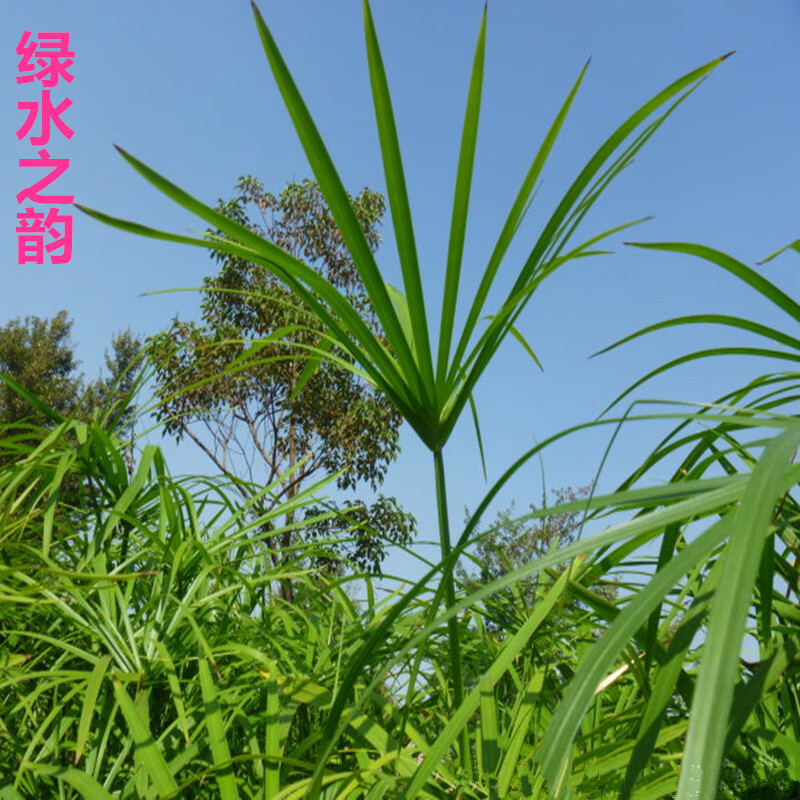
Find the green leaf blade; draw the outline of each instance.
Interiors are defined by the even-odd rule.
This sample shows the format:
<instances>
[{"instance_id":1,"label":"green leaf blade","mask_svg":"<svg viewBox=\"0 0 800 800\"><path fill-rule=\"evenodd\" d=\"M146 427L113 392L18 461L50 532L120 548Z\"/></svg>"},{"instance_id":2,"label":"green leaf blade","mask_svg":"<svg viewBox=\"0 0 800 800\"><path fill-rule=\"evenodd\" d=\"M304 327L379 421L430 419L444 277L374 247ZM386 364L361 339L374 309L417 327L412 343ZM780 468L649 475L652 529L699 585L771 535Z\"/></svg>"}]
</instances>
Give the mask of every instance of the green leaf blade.
<instances>
[{"instance_id":1,"label":"green leaf blade","mask_svg":"<svg viewBox=\"0 0 800 800\"><path fill-rule=\"evenodd\" d=\"M358 271L379 320L408 381L419 393L424 393L424 381L412 356L409 344L403 334L373 255L351 206L349 199L331 158L289 70L265 21L256 4L251 3L259 35L270 67L309 162Z\"/></svg>"},{"instance_id":2,"label":"green leaf blade","mask_svg":"<svg viewBox=\"0 0 800 800\"><path fill-rule=\"evenodd\" d=\"M463 126L452 212L443 297L437 365L437 381L440 392L444 390L447 378L448 366L459 287L465 240L480 114L485 56L487 10L485 6L482 18L474 56L466 109Z\"/></svg>"},{"instance_id":3,"label":"green leaf blade","mask_svg":"<svg viewBox=\"0 0 800 800\"><path fill-rule=\"evenodd\" d=\"M134 751L137 762L144 771L150 778L159 794L166 795L176 790L178 786L172 775L162 752L153 736L143 715L119 680L114 680L114 691L118 704L127 724L134 743Z\"/></svg>"},{"instance_id":4,"label":"green leaf blade","mask_svg":"<svg viewBox=\"0 0 800 800\"><path fill-rule=\"evenodd\" d=\"M707 639L702 656L678 787L677 800L701 800L716 794L737 675L737 668L747 620L747 615L760 563L760 554L770 527L776 503L784 491L783 480L788 465L800 441L800 428L793 426L770 443L754 469L740 506L735 513L732 535L724 554L724 565L710 614Z\"/></svg>"},{"instance_id":5,"label":"green leaf blade","mask_svg":"<svg viewBox=\"0 0 800 800\"><path fill-rule=\"evenodd\" d=\"M220 704L219 696L213 679L208 661L204 656L199 659L199 674L202 694L205 707L204 712L210 747L216 770L214 776L217 782L222 800L238 800L239 796L236 778L233 772L230 750L228 744Z\"/></svg>"},{"instance_id":6,"label":"green leaf blade","mask_svg":"<svg viewBox=\"0 0 800 800\"><path fill-rule=\"evenodd\" d=\"M403 277L405 294L414 310L410 318L410 332L409 345L418 364L431 401L435 400L430 342L425 303L410 206L391 97L373 18L368 0L364 0L363 7L366 47L372 92L392 219Z\"/></svg>"}]
</instances>

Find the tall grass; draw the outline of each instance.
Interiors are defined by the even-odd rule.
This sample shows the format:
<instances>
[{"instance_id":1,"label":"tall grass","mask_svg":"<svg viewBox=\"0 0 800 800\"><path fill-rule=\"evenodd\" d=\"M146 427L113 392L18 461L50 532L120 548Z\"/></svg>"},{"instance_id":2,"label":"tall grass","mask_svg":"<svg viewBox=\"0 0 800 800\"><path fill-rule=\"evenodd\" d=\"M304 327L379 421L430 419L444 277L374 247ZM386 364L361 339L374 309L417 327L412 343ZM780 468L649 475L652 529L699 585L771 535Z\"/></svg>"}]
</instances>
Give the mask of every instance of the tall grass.
<instances>
[{"instance_id":1,"label":"tall grass","mask_svg":"<svg viewBox=\"0 0 800 800\"><path fill-rule=\"evenodd\" d=\"M577 427L554 438L657 418L674 419L677 428L617 492L563 504L531 516L577 512L606 521L606 528L477 589L458 586L454 563L481 535L480 520L506 481L550 441L525 452L496 482L457 536L450 531L444 457L448 436L467 407L480 378L543 281L571 261L596 254L601 242L636 223L628 222L583 241L577 236L583 220L607 187L681 103L723 59L716 59L682 77L643 104L606 139L567 188L521 264L511 271L511 289L496 309L487 301L586 72L581 70L524 177L474 296L461 298L460 279L481 100L487 14L481 20L468 90L440 312L433 316L426 305L390 95L369 3L364 3L366 50L390 206L402 271L402 292L386 284L354 214L335 167L265 21L254 5L255 21L269 65L314 172L357 268L386 340L379 340L341 293L307 265L189 195L127 152L119 152L148 182L224 234L213 241L164 232L84 208L88 214L126 231L233 254L269 269L303 300L327 330L310 360L328 357L331 342L350 353L360 373L386 393L432 454L441 557L419 581L382 599L364 577L365 602L352 601L342 581L308 571L305 551L275 569L248 513L219 482L172 479L157 448L145 448L134 476L119 468L118 444L96 427L63 421L0 472L3 529L2 634L8 660L0 675L8 771L1 791L11 798L47 791L87 796L358 797L709 798L759 769L776 779L799 779L797 669L797 505L790 493L800 474L791 459L800 435L795 417L777 414L770 377L712 407L647 409ZM682 460L669 485L646 486L649 470L678 456ZM284 579L304 587L290 608L269 588ZM759 638L760 658L751 664L741 660L742 641L749 630ZM594 588L618 573L628 582L614 601ZM536 601L528 605L514 587L538 574ZM642 564L642 547L657 544L656 563ZM765 285L737 267L737 274L761 291ZM69 476L79 499L61 490Z\"/></svg>"},{"instance_id":2,"label":"tall grass","mask_svg":"<svg viewBox=\"0 0 800 800\"><path fill-rule=\"evenodd\" d=\"M480 111L485 53L486 11L481 21L471 75L458 164L437 348L433 347L399 145L387 79L369 3L363 3L366 47L389 202L403 278L403 292L390 287L382 276L323 141L265 21L254 4L255 21L267 59L316 178L339 227L386 339L381 342L344 295L316 272L261 237L201 203L122 149L122 156L155 187L223 233L225 240L200 240L154 231L87 210L98 218L137 233L214 248L265 266L297 293L328 328L328 339L352 355L366 376L390 398L433 455L442 563L447 564L440 579L447 608L456 603L450 557L451 541L443 451L453 427L472 398L473 388L508 334L516 331L514 324L543 279L570 261L594 254L599 241L635 223L626 223L575 245L572 237L598 198L672 112L722 59L717 59L679 79L642 106L606 139L568 188L523 263L503 304L490 315L490 323L480 332L478 327L505 255L532 200L535 188L586 72L584 67L554 120L521 185L474 297L466 301L467 317L460 334L454 329ZM453 711L464 701L458 620L453 616L448 621ZM472 772L469 738L464 732L460 738L461 768L467 776ZM333 745L336 717L344 710L336 704L324 737ZM322 772L317 770L312 794L319 790Z\"/></svg>"},{"instance_id":3,"label":"tall grass","mask_svg":"<svg viewBox=\"0 0 800 800\"><path fill-rule=\"evenodd\" d=\"M737 797L744 777L760 774L764 784L796 779L797 673L797 503L787 493L799 474L786 455L800 434L794 419L711 407L693 413L669 411L684 422L622 490L531 514L583 512L620 517L605 529L478 589L455 587L456 603L443 613L433 579L442 563L412 587L388 575L383 585L398 588L383 599L369 577L336 579L309 569L307 544L277 568L264 544L264 519L254 519L227 481L171 478L158 448L146 447L131 477L124 462L125 446L97 424L70 422L3 438L4 455L15 454L0 470L2 520L0 714L0 791L6 797L306 797L319 770L322 797L674 797L691 757L705 770L723 765L722 796ZM455 711L446 625L458 619L464 699ZM638 489L633 481L673 457L676 443L685 454L672 484ZM755 635L762 653L750 663L740 658L744 633ZM455 748L465 732L475 773L466 776ZM690 738L704 708L714 711L697 751ZM651 541L661 545L656 565L642 565L641 547ZM333 742L324 740L326 725L344 693ZM479 535L474 516L450 558ZM536 595L527 600L514 588L537 573ZM297 600L288 606L277 586L292 580ZM615 599L595 589L610 578L621 588ZM350 581L363 581L362 600L351 599ZM706 778L713 798L719 777ZM275 509L273 524L289 509ZM715 737L721 752L708 753Z\"/></svg>"}]
</instances>

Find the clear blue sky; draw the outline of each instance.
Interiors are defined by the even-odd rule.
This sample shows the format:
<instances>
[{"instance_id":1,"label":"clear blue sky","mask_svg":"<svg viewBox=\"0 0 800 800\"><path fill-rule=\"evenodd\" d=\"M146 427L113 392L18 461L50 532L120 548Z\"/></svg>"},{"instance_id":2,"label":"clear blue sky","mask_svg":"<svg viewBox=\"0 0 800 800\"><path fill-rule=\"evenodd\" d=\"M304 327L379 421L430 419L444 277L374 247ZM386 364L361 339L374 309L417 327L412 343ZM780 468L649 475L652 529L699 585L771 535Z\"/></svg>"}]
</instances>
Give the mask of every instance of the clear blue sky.
<instances>
[{"instance_id":1,"label":"clear blue sky","mask_svg":"<svg viewBox=\"0 0 800 800\"><path fill-rule=\"evenodd\" d=\"M592 65L519 241L530 244L561 192L602 139L640 103L688 70L730 50L737 51L671 119L589 217L583 229L586 236L641 215L657 215L635 235L640 239L697 241L726 250L751 264L800 234L800 81L800 5L794 0L711 0L662 3L637 0L517 0L490 3L484 102L465 264L466 284L475 283L542 134L587 57ZM167 325L174 314L196 315L196 293L141 297L147 291L199 285L212 264L201 252L135 238L75 214L73 262L61 267L16 264L16 193L27 184L16 160L33 155L31 146L15 139L23 118L15 103L39 95L16 85L16 47L22 31L69 31L76 56L71 86L53 89L53 99L69 96L75 103L63 116L76 133L70 143L54 132L50 152L72 162L59 187L79 201L114 214L179 231L205 227L166 201L127 167L110 145L115 141L209 203L229 194L238 175L251 172L273 189L310 173L265 63L247 0L142 0L130 4L42 0L6 5L2 37L2 205L0 322L26 314L50 315L65 307L75 319L74 338L87 375L96 374L111 334L125 326L148 335ZM695 346L734 341L731 333L699 329L668 332L591 362L588 354L644 324L678 314L713 310L763 318L768 311L732 279L699 261L632 251L615 242L616 255L572 264L546 284L532 302L520 326L546 366L541 375L514 342L508 343L481 383L477 396L492 478L531 443L569 425L593 418L616 393L657 363ZM459 136L471 57L483 3L479 0L375 1L373 7L394 99L430 308L438 310ZM384 186L366 70L359 1L265 0L261 5L349 189ZM708 400L757 371L760 365L731 361L686 368L643 389L638 396ZM385 490L400 497L426 527L434 521L430 458L406 430L403 455L389 474ZM448 462L454 522L466 503L474 507L485 490L471 424L466 419L450 443ZM547 453L546 480L551 487L589 482L607 437L585 435ZM655 432L638 428L621 439L606 477L609 487L653 444ZM524 505L541 494L538 470L523 472L505 497ZM798 261L789 255L764 269L790 291L797 290ZM389 227L379 257L391 280L397 264ZM202 457L189 450L172 458L175 471L198 470ZM522 246L506 261L509 274L525 254Z\"/></svg>"}]
</instances>

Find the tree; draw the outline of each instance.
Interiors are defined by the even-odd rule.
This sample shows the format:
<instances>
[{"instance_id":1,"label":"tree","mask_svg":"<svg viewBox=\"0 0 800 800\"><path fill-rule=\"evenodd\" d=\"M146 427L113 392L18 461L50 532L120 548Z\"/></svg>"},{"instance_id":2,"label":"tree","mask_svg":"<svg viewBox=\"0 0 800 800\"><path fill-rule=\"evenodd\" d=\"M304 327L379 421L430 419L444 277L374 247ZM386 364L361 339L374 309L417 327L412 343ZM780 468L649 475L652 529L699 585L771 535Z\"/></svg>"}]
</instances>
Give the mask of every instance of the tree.
<instances>
[{"instance_id":1,"label":"tree","mask_svg":"<svg viewBox=\"0 0 800 800\"><path fill-rule=\"evenodd\" d=\"M59 413L68 414L75 408L82 394L83 382L77 371L79 363L75 358L71 337L72 321L63 309L50 319L33 316L12 319L0 329L0 371L8 374L24 388L42 400ZM10 423L30 422L41 423L45 421L25 399L4 382L0 387L0 421Z\"/></svg>"},{"instance_id":2,"label":"tree","mask_svg":"<svg viewBox=\"0 0 800 800\"><path fill-rule=\"evenodd\" d=\"M563 547L575 541L579 530L580 516L578 512L556 514L539 519L527 520L516 513L513 501L508 508L499 511L484 536L480 540L469 557L471 568L459 563L455 573L469 592L545 555L555 548ZM490 626L497 630L512 630L534 605L542 578L538 576L516 582L513 586L490 597L486 601L492 622ZM559 505L575 501L587 496L589 487L567 487L553 491L554 504ZM591 588L594 592L610 599L616 595L616 585L612 582L597 584ZM537 510L536 505L530 504L531 513Z\"/></svg>"},{"instance_id":3,"label":"tree","mask_svg":"<svg viewBox=\"0 0 800 800\"><path fill-rule=\"evenodd\" d=\"M71 337L73 322L66 310L61 310L53 318L42 318L34 315L13 319L0 328L0 372L6 373L19 385L61 415L87 419L98 410L107 426L128 439L132 434L134 411L131 395L141 368L141 340L128 329L112 337L110 352L105 351L105 362L109 375L101 374L96 380L87 382L79 371L80 361L76 358ZM46 425L52 423L6 382L0 382L0 423Z\"/></svg>"},{"instance_id":4,"label":"tree","mask_svg":"<svg viewBox=\"0 0 800 800\"><path fill-rule=\"evenodd\" d=\"M314 474L337 474L337 488L351 491L364 482L375 491L382 482L388 463L397 456L400 416L385 396L344 365L353 360L337 346L329 354L340 361L308 359L323 343L323 325L293 293L260 266L216 249L211 256L221 265L218 273L203 282L200 324L175 319L170 328L148 342L156 368L156 391L161 401L158 414L168 435L192 440L224 475L243 478L252 485L275 485L271 498L258 506L259 513L295 496ZM292 182L276 195L269 192L254 177L242 177L231 200L219 202L218 211L261 234L318 271L350 299L377 334L381 335L365 292L337 226L316 182ZM375 504L351 503L349 514L307 529L311 538L330 537L352 527L355 534L337 550L360 568L377 571L385 554L385 539L405 543L412 537L413 521L392 499L379 496ZM375 250L380 242L379 227L386 210L383 196L366 188L351 200L370 247ZM286 530L273 545L276 560L290 546L294 534ZM253 490L241 482L240 492L251 495ZM263 340L257 349L250 346L253 340ZM219 230L208 234L221 238Z\"/></svg>"},{"instance_id":5,"label":"tree","mask_svg":"<svg viewBox=\"0 0 800 800\"><path fill-rule=\"evenodd\" d=\"M570 544L576 538L579 522L579 512L556 514L541 519L526 520L515 513L515 504L513 500L508 508L498 511L495 518L474 549L472 559L477 569L467 570L460 564L456 571L465 583L485 583L496 579L521 566L545 555L553 548ZM588 496L588 487L572 488L568 487L553 491L553 496L556 506ZM530 504L530 512L538 511L536 504Z\"/></svg>"}]
</instances>

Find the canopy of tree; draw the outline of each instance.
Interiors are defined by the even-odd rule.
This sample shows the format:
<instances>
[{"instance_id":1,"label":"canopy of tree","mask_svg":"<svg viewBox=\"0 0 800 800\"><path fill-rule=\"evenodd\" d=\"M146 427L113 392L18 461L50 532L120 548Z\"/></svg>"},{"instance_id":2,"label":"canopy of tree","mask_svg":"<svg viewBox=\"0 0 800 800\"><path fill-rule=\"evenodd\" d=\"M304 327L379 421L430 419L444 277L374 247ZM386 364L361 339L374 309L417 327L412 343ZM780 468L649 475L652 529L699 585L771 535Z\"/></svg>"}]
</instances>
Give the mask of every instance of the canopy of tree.
<instances>
[{"instance_id":1,"label":"canopy of tree","mask_svg":"<svg viewBox=\"0 0 800 800\"><path fill-rule=\"evenodd\" d=\"M141 340L127 329L112 338L110 351L105 352L106 375L102 374L96 379L87 381L79 370L80 362L76 357L71 335L73 323L66 310L61 310L53 318L42 318L34 315L13 319L0 328L0 370L58 414L86 419L99 410L107 425L126 435L130 434L133 415L131 391L139 374ZM4 382L0 382L0 423L46 424L50 421L25 398Z\"/></svg>"},{"instance_id":2,"label":"canopy of tree","mask_svg":"<svg viewBox=\"0 0 800 800\"><path fill-rule=\"evenodd\" d=\"M212 253L220 271L204 281L199 324L175 319L170 328L148 342L156 367L156 391L161 401L158 414L168 435L194 441L221 473L260 485L274 485L267 505L295 496L313 476L336 474L338 489L349 490L366 483L374 492L382 482L387 466L397 456L400 417L387 398L352 369L351 358L338 347L328 347L323 326L299 299L260 266L220 251ZM338 229L316 182L289 183L278 195L268 192L256 178L242 177L237 184L235 196L217 207L227 216L265 236L324 275L356 304L379 334L365 291ZM413 521L393 499L380 496L372 503L357 501L328 507L351 510L346 514L309 527L309 536L347 535L340 552L361 568L378 571L388 542L407 543L413 531ZM379 229L386 207L382 195L365 188L351 202L372 250L380 243ZM288 549L293 537L290 531L282 534L282 546Z\"/></svg>"}]
</instances>

